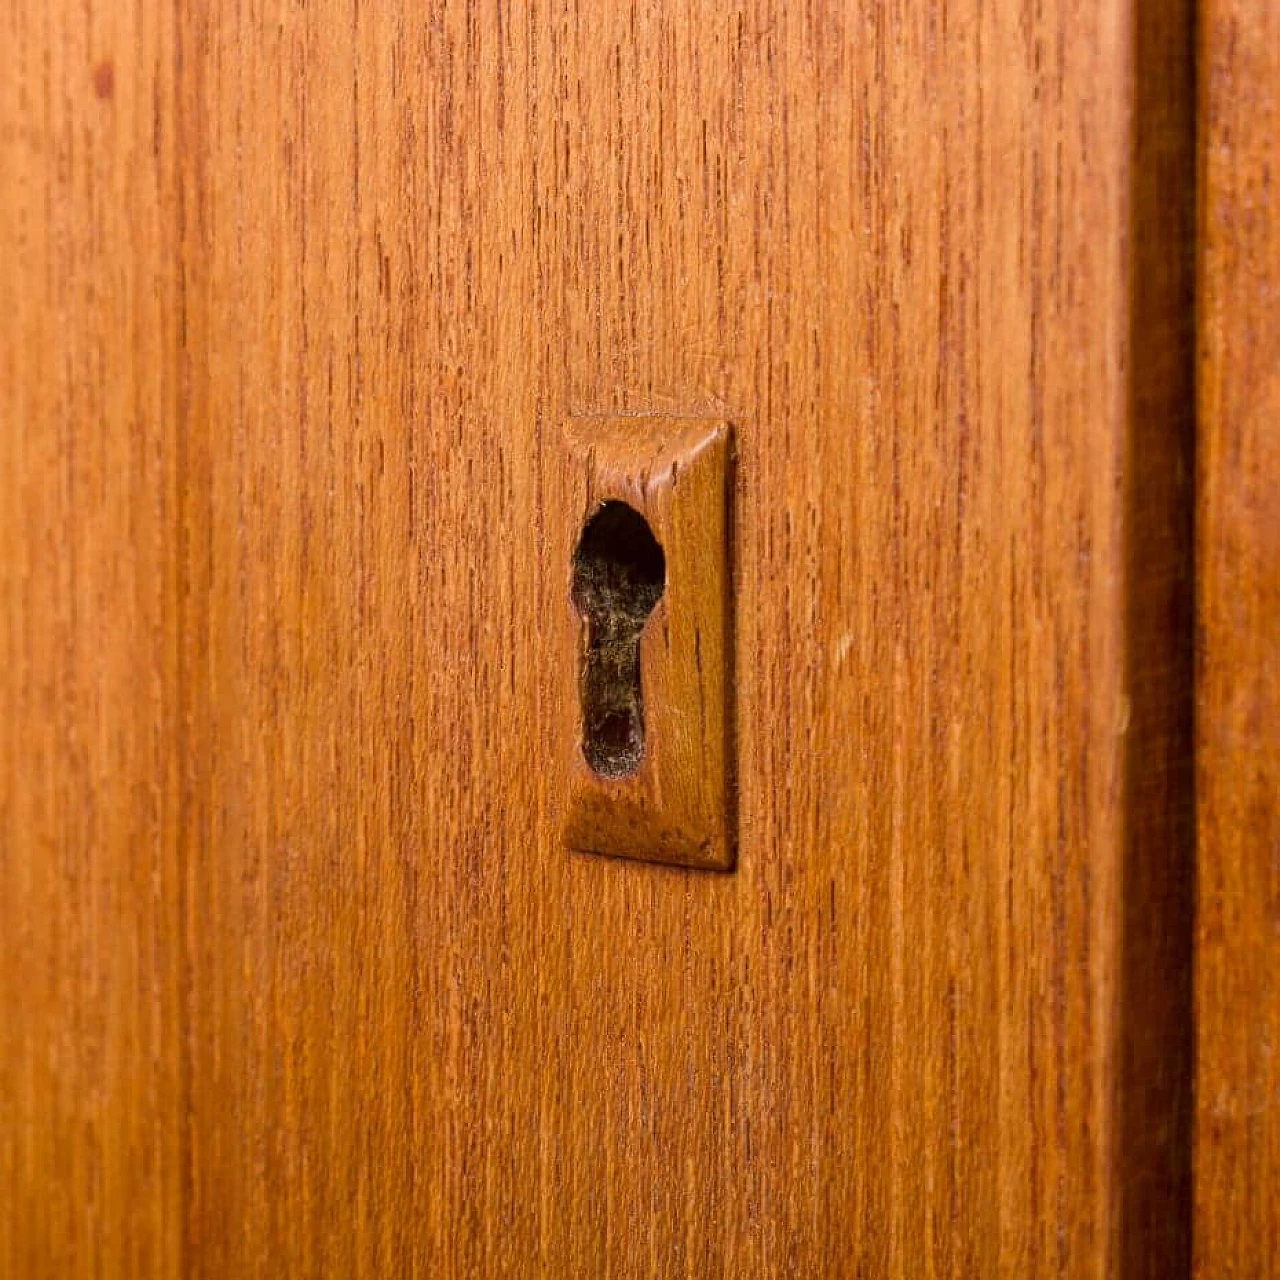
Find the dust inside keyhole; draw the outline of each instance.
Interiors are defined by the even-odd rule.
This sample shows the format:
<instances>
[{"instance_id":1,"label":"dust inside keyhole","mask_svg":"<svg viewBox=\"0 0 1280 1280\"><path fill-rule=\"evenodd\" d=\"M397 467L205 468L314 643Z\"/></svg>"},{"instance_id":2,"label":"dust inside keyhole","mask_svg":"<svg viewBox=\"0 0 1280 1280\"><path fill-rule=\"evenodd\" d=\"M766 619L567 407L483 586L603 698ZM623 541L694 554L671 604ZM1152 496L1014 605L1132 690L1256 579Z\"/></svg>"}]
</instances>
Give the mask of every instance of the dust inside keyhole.
<instances>
[{"instance_id":1,"label":"dust inside keyhole","mask_svg":"<svg viewBox=\"0 0 1280 1280\"><path fill-rule=\"evenodd\" d=\"M639 649L640 633L665 589L665 556L647 521L629 504L614 500L603 503L586 523L574 554L572 597L577 610L587 622L580 677L584 756L594 772L605 776L622 776L636 771L644 755L644 722Z\"/></svg>"}]
</instances>

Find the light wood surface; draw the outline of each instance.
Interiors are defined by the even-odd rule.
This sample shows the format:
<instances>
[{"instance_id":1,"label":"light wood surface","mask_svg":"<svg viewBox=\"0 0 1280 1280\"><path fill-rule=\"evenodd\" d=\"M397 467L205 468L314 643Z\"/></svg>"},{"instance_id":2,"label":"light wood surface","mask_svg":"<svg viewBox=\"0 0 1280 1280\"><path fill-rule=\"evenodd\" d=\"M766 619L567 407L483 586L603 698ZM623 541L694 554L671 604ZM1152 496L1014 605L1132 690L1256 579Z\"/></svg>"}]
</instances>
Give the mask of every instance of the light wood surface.
<instances>
[{"instance_id":1,"label":"light wood surface","mask_svg":"<svg viewBox=\"0 0 1280 1280\"><path fill-rule=\"evenodd\" d=\"M223 6L118 6L109 30L69 3L17 19L20 77L4 85L6 143L32 119L66 137L19 151L19 181L4 183L4 266L5 454L27 478L4 496L4 999L26 1007L30 1032L5 1019L3 1080L18 1080L18 1137L0 1137L0 1169L25 1199L0 1238L26 1274L66 1274L49 1250L117 1276L1174 1276L1187 1269L1189 871L1185 628L1190 30L1187 4L713 5L319 3ZM734 423L738 867L724 876L566 852L559 832L557 665L570 650L553 479L567 416L658 413ZM113 105L92 96L96 61L114 58Z\"/></svg>"},{"instance_id":2,"label":"light wood surface","mask_svg":"<svg viewBox=\"0 0 1280 1280\"><path fill-rule=\"evenodd\" d=\"M209 459L209 650L193 716L205 731L207 821L191 854L197 921L191 1097L194 1273L514 1275L1173 1275L1186 1247L1185 1154L1134 1142L1186 1092L1185 1057L1143 1078L1144 1046L1175 1044L1177 1011L1143 1004L1185 957L1156 924L1127 932L1126 879L1189 851L1141 844L1142 822L1165 821L1163 782L1183 747L1140 715L1175 689L1165 615L1136 608L1142 566L1176 586L1177 532L1169 492L1179 463L1177 312L1137 315L1131 273L1153 235L1176 265L1178 222L1134 225L1144 199L1180 208L1190 85L1179 62L1134 114L1137 12L1125 6L971 4L947 11L753 6L313 7L266 22L250 8L201 28ZM566 414L660 412L733 421L740 451L736 508L740 829L738 870L721 878L564 852L555 829L551 729L566 625L547 488ZM1162 54L1190 36L1174 10ZM1165 431L1138 435L1137 399Z\"/></svg>"},{"instance_id":3,"label":"light wood surface","mask_svg":"<svg viewBox=\"0 0 1280 1280\"><path fill-rule=\"evenodd\" d=\"M177 842L181 737L177 699L178 567L175 538L180 449L177 433L180 288L177 265L175 23L171 7L146 2L93 6L23 3L0 6L0 1277L180 1276L182 1239L180 993L182 938Z\"/></svg>"},{"instance_id":4,"label":"light wood surface","mask_svg":"<svg viewBox=\"0 0 1280 1280\"><path fill-rule=\"evenodd\" d=\"M1196 1013L1198 1041L1196 1153L1196 1274L1208 1280L1280 1276L1280 535L1280 97L1280 13L1274 5L1208 0L1201 17L1202 129L1199 380L1197 784L1199 827Z\"/></svg>"}]
</instances>

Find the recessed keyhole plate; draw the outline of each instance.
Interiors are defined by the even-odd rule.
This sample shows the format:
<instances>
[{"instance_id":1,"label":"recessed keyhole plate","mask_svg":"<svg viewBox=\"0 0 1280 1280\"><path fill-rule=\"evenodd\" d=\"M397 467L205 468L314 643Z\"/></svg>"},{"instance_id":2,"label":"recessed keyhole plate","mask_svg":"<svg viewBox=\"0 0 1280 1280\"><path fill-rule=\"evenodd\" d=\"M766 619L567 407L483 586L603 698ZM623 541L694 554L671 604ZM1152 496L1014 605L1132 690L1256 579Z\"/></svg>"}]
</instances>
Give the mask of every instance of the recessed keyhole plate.
<instances>
[{"instance_id":1,"label":"recessed keyhole plate","mask_svg":"<svg viewBox=\"0 0 1280 1280\"><path fill-rule=\"evenodd\" d=\"M558 731L566 764L562 826L565 842L572 849L702 868L729 869L734 859L732 772L730 541L731 437L726 423L665 417L572 418L565 428L560 566L567 579L564 601L573 647L566 646L556 676L561 712Z\"/></svg>"}]
</instances>

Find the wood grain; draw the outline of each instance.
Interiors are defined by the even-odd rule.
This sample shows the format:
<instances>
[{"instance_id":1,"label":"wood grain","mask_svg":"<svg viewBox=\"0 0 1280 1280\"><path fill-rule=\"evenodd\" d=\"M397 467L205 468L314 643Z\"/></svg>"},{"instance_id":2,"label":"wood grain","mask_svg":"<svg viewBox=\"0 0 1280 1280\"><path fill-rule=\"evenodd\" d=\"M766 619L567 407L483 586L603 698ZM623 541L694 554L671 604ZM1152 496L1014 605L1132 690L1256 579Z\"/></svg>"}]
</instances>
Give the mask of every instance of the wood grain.
<instances>
[{"instance_id":1,"label":"wood grain","mask_svg":"<svg viewBox=\"0 0 1280 1280\"><path fill-rule=\"evenodd\" d=\"M179 476L177 454L179 299L176 272L175 16L167 6L139 2L91 6L54 2L5 5L0 13L0 744L0 1276L28 1278L179 1276L182 1249L181 890L178 868L178 563L173 538Z\"/></svg>"},{"instance_id":2,"label":"wood grain","mask_svg":"<svg viewBox=\"0 0 1280 1280\"><path fill-rule=\"evenodd\" d=\"M1202 191L1199 272L1199 362L1197 759L1199 903L1197 930L1196 1274L1209 1279L1280 1276L1280 988L1280 226L1277 222L1277 138L1280 134L1280 13L1271 5L1209 0L1201 14Z\"/></svg>"},{"instance_id":3,"label":"wood grain","mask_svg":"<svg viewBox=\"0 0 1280 1280\"><path fill-rule=\"evenodd\" d=\"M137 0L103 16L59 3L4 18L17 72L4 78L3 312L0 530L3 850L0 1038L0 1175L17 1211L0 1224L0 1262L17 1275L291 1276L1175 1276L1186 1271L1189 1114L1188 257L1192 100L1189 3L892 4L670 3L156 5ZM709 417L734 423L739 865L727 876L568 853L558 831L561 663L575 642L554 552L569 537L555 493L562 422L573 415Z\"/></svg>"},{"instance_id":4,"label":"wood grain","mask_svg":"<svg viewBox=\"0 0 1280 1280\"><path fill-rule=\"evenodd\" d=\"M209 582L207 670L185 695L203 741L204 819L192 829L191 1274L1173 1276L1186 1254L1185 1149L1161 1136L1188 1084L1184 1054L1145 1085L1146 1046L1186 1043L1185 1006L1154 996L1185 961L1186 858L1169 789L1187 747L1156 711L1178 688L1180 368L1187 314L1139 308L1140 266L1167 250L1177 292L1182 210L1190 135L1187 9L1176 10L1158 48L1176 74L1138 95L1138 36L1155 28L1154 7L969 2L948 6L498 4L244 9L194 20L202 70L204 268L209 540L190 571ZM565 415L659 413L730 419L736 427L740 865L723 878L565 853L554 825L555 684L570 622L544 559L562 535L548 490ZM1126 894L1168 857L1175 887L1147 924ZM1174 613L1138 608L1148 552Z\"/></svg>"}]
</instances>

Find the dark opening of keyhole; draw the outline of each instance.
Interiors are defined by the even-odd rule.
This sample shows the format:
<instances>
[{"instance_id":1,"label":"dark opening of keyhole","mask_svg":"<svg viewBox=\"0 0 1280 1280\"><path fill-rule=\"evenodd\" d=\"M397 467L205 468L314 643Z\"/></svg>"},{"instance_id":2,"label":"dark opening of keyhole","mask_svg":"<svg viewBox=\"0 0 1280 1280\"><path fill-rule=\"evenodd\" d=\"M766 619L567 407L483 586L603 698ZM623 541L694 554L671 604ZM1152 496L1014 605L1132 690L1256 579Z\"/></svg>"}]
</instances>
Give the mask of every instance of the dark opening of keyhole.
<instances>
[{"instance_id":1,"label":"dark opening of keyhole","mask_svg":"<svg viewBox=\"0 0 1280 1280\"><path fill-rule=\"evenodd\" d=\"M584 756L594 772L606 776L621 776L634 772L644 755L644 728L639 645L645 622L661 597L665 583L665 555L644 518L625 502L609 501L601 505L586 524L574 555L572 596L576 608L588 623L580 677Z\"/></svg>"}]
</instances>

